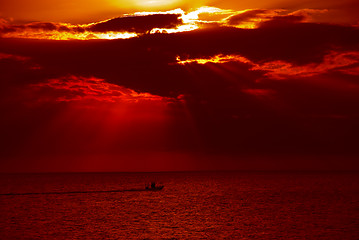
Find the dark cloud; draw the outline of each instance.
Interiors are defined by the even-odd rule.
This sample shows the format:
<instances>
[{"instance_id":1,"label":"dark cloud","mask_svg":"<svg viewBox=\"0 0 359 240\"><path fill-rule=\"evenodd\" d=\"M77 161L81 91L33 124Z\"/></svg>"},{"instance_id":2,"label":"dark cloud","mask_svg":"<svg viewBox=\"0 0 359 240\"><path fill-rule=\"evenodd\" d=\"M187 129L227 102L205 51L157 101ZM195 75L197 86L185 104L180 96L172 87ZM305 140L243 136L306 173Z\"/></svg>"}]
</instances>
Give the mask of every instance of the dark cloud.
<instances>
[{"instance_id":1,"label":"dark cloud","mask_svg":"<svg viewBox=\"0 0 359 240\"><path fill-rule=\"evenodd\" d=\"M87 26L87 30L95 32L106 32L110 31L127 32L146 33L154 28L174 28L177 26L182 24L182 19L178 18L182 15L176 14L153 14L155 15L135 16L129 16L116 18L103 22L97 23L88 27Z\"/></svg>"},{"instance_id":2,"label":"dark cloud","mask_svg":"<svg viewBox=\"0 0 359 240\"><path fill-rule=\"evenodd\" d=\"M44 33L51 31L68 32L84 32L85 30L84 28L77 26L73 25L69 25L61 23L41 22L33 22L31 23L19 25L20 24L14 24L4 23L4 24L0 26L0 34L2 34L18 32L26 33L28 31L36 31Z\"/></svg>"},{"instance_id":3,"label":"dark cloud","mask_svg":"<svg viewBox=\"0 0 359 240\"><path fill-rule=\"evenodd\" d=\"M154 15L136 16L138 15L121 17L87 25L74 25L63 23L39 22L34 22L26 24L12 24L4 20L0 22L0 34L13 33L17 32L26 34L28 32L35 31L41 34L46 34L47 32L56 31L60 32L83 33L86 31L99 33L114 32L124 32L145 33L150 31L155 28L175 28L183 23L179 14L152 14Z\"/></svg>"},{"instance_id":4,"label":"dark cloud","mask_svg":"<svg viewBox=\"0 0 359 240\"><path fill-rule=\"evenodd\" d=\"M78 76L93 76L105 79L113 83L125 85L132 89L168 96L173 96L186 93L193 88L193 81L187 78L188 73L183 70L184 66L175 65L178 55L183 61L187 58L200 58L209 57L220 54L238 54L256 62L272 61L279 60L289 62L295 65L301 65L322 62L324 57L332 50L340 51L357 50L359 39L359 32L357 28L353 27L308 23L293 23L289 25L279 25L275 28L241 29L224 27L199 30L190 32L174 34L160 34L148 35L138 38L123 40L70 41L28 40L1 39L0 52L30 57L32 61L42 67L25 77L37 79L42 74L44 78L56 78L68 74ZM208 73L203 70L204 78L213 78L204 75ZM24 79L15 75L14 79ZM148 77L152 81L143 81ZM243 71L239 68L240 73L248 71ZM256 71L250 71L256 75Z\"/></svg>"},{"instance_id":5,"label":"dark cloud","mask_svg":"<svg viewBox=\"0 0 359 240\"><path fill-rule=\"evenodd\" d=\"M268 14L272 12L272 11L264 9L255 9L253 10L249 10L245 12L232 16L227 19L227 23L231 25L236 25L252 20L252 19L261 18L262 15L267 13Z\"/></svg>"},{"instance_id":6,"label":"dark cloud","mask_svg":"<svg viewBox=\"0 0 359 240\"><path fill-rule=\"evenodd\" d=\"M317 9L303 9L292 12L287 11L278 9L277 10L261 9L256 9L250 10L232 16L226 19L226 23L233 26L240 25L246 26L246 25L250 24L250 26L258 28L259 27L275 27L288 25L297 23L306 22L317 22L314 19L323 17L329 12L325 9L321 10Z\"/></svg>"},{"instance_id":7,"label":"dark cloud","mask_svg":"<svg viewBox=\"0 0 359 240\"><path fill-rule=\"evenodd\" d=\"M0 39L0 52L30 58L27 62L40 65L41 69L33 69L18 61L11 59L3 59L1 77L15 86L40 83L50 79L60 79L65 76L93 77L104 79L108 82L139 92L146 92L156 95L176 98L185 103L199 133L199 137L203 143L202 150L211 153L240 154L335 154L358 155L355 139L359 132L357 107L359 103L357 77L344 72L324 71L306 77L291 75L281 80L273 80L268 76L269 68L253 70L250 63L235 61L201 64L195 62L182 65L176 64L178 55L181 60L197 58L209 58L219 54L238 54L257 64L274 61L282 61L290 63L296 67L321 64L331 51L358 51L359 31L356 27L309 23L301 23L299 18L274 19L269 25L263 25L257 29L241 29L225 27L204 29L185 33L144 35L137 38L122 40L70 41L59 41L16 39ZM188 136L179 134L178 144L167 148L193 150L193 145L185 145ZM14 130L17 125L6 121L3 125L10 124L12 131L21 136L19 130ZM10 108L8 103L1 108ZM33 122L38 118L32 116ZM7 130L9 136L11 131Z\"/></svg>"},{"instance_id":8,"label":"dark cloud","mask_svg":"<svg viewBox=\"0 0 359 240\"><path fill-rule=\"evenodd\" d=\"M58 28L57 24L53 23L43 22L34 22L36 23L31 23L24 26L26 28L41 30L47 31L51 31L58 30Z\"/></svg>"}]
</instances>

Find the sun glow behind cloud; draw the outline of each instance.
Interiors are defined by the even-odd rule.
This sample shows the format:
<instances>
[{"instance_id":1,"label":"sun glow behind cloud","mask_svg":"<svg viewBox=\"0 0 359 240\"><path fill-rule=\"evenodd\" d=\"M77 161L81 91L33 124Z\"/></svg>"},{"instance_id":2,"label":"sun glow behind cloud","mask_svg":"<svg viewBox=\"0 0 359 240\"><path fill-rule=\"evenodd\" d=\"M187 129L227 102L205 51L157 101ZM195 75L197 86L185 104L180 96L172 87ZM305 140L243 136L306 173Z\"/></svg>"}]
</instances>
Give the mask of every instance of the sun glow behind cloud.
<instances>
[{"instance_id":1,"label":"sun glow behind cloud","mask_svg":"<svg viewBox=\"0 0 359 240\"><path fill-rule=\"evenodd\" d=\"M93 31L92 28L97 25L105 23L115 19L112 19L86 24L55 23L47 22L35 22L23 25L14 25L3 19L0 25L0 36L6 38L26 38L41 39L64 40L76 39L80 40L97 39L125 39L139 36L144 33L133 31L134 32L124 31ZM142 16L169 15L179 15L179 18L182 22L182 24L169 28L157 27L152 28L148 33L150 34L157 33L175 33L195 30L201 27L202 24L217 22L206 19L212 16L222 16L221 19L229 15L237 13L231 10L226 10L218 8L206 6L187 12L179 8L167 11L145 12L145 11L122 15L125 18L134 18ZM201 16L206 15L206 18Z\"/></svg>"},{"instance_id":2,"label":"sun glow behind cloud","mask_svg":"<svg viewBox=\"0 0 359 240\"><path fill-rule=\"evenodd\" d=\"M124 39L136 37L144 34L167 33L174 33L191 31L214 24L218 26L226 26L247 29L252 29L257 28L262 24L272 20L279 21L289 21L306 22L311 21L311 16L326 13L326 10L321 10L305 9L298 11L290 12L280 9L266 10L268 9L251 9L236 11L228 9L222 9L215 7L204 6L187 12L179 8L167 11L143 11L130 14L124 14L123 16L102 21L85 24L56 23L48 22L34 22L22 25L14 25L3 19L0 23L0 36L6 38L28 38L41 39L64 40L76 39L80 40L99 39ZM144 23L148 23L158 16L157 22L153 22L145 27ZM167 28L162 26L166 25L164 21L167 21ZM137 17L143 19L136 19ZM109 27L113 28L111 31Z\"/></svg>"},{"instance_id":3,"label":"sun glow behind cloud","mask_svg":"<svg viewBox=\"0 0 359 240\"><path fill-rule=\"evenodd\" d=\"M150 33L173 33L190 31L194 30L199 29L201 25L199 24L204 23L208 23L212 21L201 20L200 18L200 14L207 14L212 15L221 14L225 14L229 12L233 12L230 10L225 10L218 8L205 6L197 9L193 11L186 12L181 9L180 8L168 11L160 12L162 11L156 12L137 12L132 15L137 16L143 16L157 14L178 14L182 16L178 17L183 21L183 24L174 28L156 28L152 29Z\"/></svg>"}]
</instances>

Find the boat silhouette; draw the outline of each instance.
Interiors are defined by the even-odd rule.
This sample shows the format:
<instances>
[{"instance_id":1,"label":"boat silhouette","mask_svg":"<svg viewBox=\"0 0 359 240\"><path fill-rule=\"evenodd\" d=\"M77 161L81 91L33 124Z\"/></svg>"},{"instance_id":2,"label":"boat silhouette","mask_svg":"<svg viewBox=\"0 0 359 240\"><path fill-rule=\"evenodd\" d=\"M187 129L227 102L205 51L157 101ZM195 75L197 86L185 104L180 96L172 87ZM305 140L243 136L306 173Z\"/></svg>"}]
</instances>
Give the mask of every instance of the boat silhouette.
<instances>
[{"instance_id":1,"label":"boat silhouette","mask_svg":"<svg viewBox=\"0 0 359 240\"><path fill-rule=\"evenodd\" d=\"M145 190L148 191L158 191L163 189L164 187L163 185L159 186L158 185L157 187L155 182L151 182L151 184L147 184L145 187Z\"/></svg>"}]
</instances>

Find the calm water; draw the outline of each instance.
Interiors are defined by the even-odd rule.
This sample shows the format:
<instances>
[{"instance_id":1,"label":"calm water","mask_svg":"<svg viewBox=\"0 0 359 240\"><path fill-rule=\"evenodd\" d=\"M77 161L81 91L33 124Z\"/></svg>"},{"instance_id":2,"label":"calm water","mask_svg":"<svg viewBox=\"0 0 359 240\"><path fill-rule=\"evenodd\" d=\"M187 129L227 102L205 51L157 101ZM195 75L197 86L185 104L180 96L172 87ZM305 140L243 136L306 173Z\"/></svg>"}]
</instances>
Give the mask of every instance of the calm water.
<instances>
[{"instance_id":1,"label":"calm water","mask_svg":"<svg viewBox=\"0 0 359 240\"><path fill-rule=\"evenodd\" d=\"M165 184L164 191L154 192L92 193L44 195L0 195L0 239L7 239L359 239L359 175L352 173L343 174L325 173L250 173L232 172L208 173L167 173L95 174L22 174L0 175L0 193L6 193L86 191L121 189L144 187L144 183L154 180Z\"/></svg>"}]
</instances>

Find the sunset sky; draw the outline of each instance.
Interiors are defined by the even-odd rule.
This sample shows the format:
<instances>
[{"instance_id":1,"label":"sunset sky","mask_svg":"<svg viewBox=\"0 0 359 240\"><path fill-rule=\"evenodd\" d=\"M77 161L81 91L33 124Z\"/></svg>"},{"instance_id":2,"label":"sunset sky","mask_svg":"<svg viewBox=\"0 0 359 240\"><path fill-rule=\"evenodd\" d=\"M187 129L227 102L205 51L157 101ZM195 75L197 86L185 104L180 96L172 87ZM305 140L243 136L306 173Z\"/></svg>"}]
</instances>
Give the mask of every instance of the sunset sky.
<instances>
[{"instance_id":1,"label":"sunset sky","mask_svg":"<svg viewBox=\"0 0 359 240\"><path fill-rule=\"evenodd\" d=\"M205 0L52 0L0 0L0 172L108 171L234 170L359 170L359 2L354 0L335 1L331 0L304 1L274 0L253 1Z\"/></svg>"}]
</instances>

